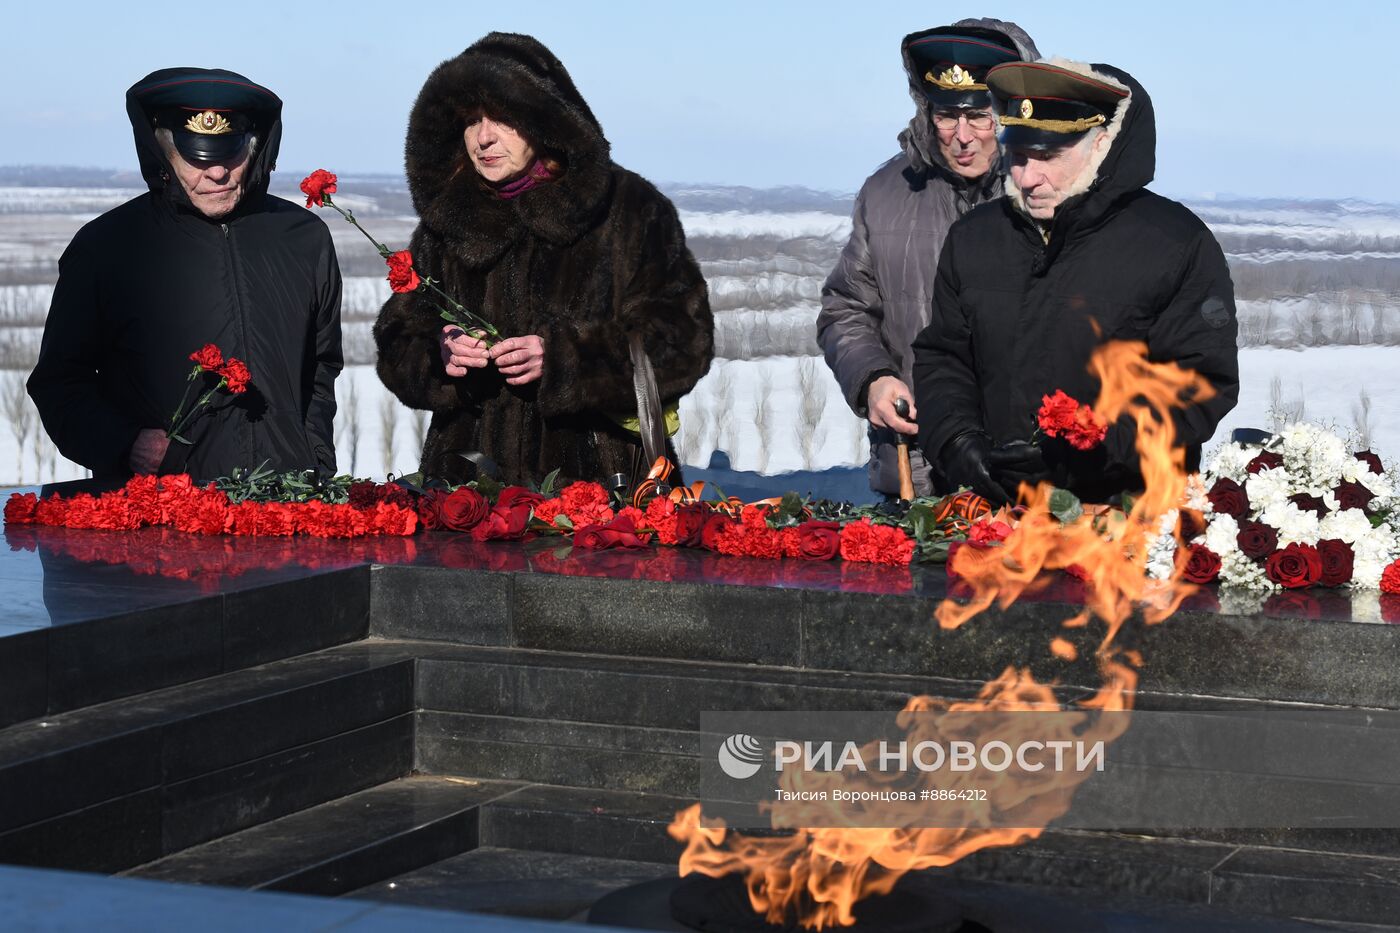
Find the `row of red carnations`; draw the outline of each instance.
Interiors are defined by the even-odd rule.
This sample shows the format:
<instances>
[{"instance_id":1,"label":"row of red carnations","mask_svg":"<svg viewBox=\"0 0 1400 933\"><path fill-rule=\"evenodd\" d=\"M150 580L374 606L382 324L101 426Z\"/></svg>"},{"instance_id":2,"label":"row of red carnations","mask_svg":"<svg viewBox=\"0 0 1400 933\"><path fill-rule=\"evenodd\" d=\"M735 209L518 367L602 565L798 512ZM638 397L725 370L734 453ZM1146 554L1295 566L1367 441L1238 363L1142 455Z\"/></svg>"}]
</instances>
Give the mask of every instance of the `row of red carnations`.
<instances>
[{"instance_id":1,"label":"row of red carnations","mask_svg":"<svg viewBox=\"0 0 1400 933\"><path fill-rule=\"evenodd\" d=\"M773 559L787 557L811 560L842 560L907 566L914 552L915 541L899 527L874 524L867 519L843 523L809 520L789 527L775 528L768 523L769 506L759 504L743 506L737 513L708 502L678 504L664 497L653 498L644 510L629 506L614 510L602 485L579 481L562 489L557 496L547 496L518 486L504 488L493 502L472 487L462 487L452 491L432 491L418 500L418 518L425 529L441 528L470 534L475 540L520 540L538 533L571 535L573 546L581 549L646 548L653 539L661 545L700 548L728 555ZM362 494L367 497L377 494L367 487ZM358 496L352 486L352 503Z\"/></svg>"},{"instance_id":2,"label":"row of red carnations","mask_svg":"<svg viewBox=\"0 0 1400 933\"><path fill-rule=\"evenodd\" d=\"M146 526L167 526L183 532L206 535L226 534L272 536L295 535L335 538L412 534L419 524L416 508L380 501L367 508L349 504L330 504L320 501L298 502L231 502L227 494L212 486L195 485L188 475L134 476L123 488L98 495L81 493L66 499L55 494L41 499L32 493L10 495L4 510L6 524L32 524L106 530L132 530Z\"/></svg>"}]
</instances>

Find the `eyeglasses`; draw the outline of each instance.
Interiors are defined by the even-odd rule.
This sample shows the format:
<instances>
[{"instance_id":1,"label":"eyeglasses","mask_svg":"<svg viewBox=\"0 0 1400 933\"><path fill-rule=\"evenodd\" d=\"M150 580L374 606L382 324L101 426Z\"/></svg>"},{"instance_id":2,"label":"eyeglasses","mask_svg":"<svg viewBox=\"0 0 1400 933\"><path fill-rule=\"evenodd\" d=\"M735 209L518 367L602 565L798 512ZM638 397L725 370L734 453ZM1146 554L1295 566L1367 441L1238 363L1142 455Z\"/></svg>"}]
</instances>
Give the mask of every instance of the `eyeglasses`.
<instances>
[{"instance_id":1,"label":"eyeglasses","mask_svg":"<svg viewBox=\"0 0 1400 933\"><path fill-rule=\"evenodd\" d=\"M933 115L933 121L936 128L942 130L956 129L960 121L965 119L972 130L983 131L991 129L994 124L994 117L989 111L958 111L935 111Z\"/></svg>"}]
</instances>

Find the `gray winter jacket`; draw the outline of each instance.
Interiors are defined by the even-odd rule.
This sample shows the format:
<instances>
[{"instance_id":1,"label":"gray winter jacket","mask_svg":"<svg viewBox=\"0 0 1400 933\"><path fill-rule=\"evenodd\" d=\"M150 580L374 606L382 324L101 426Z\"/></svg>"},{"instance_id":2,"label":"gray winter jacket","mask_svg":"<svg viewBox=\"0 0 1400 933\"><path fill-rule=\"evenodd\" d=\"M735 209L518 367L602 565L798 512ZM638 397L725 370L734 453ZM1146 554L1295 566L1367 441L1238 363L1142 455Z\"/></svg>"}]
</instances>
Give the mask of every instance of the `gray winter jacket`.
<instances>
[{"instance_id":1,"label":"gray winter jacket","mask_svg":"<svg viewBox=\"0 0 1400 933\"><path fill-rule=\"evenodd\" d=\"M898 139L903 151L885 163L864 183L855 201L852 232L838 262L824 284L817 326L818 341L849 405L858 417L868 417L863 393L871 377L883 370L895 373L912 388L912 341L930 322L933 285L939 254L949 227L972 207L1003 194L1000 168L971 183L952 172L940 154L927 100L906 48L925 32L907 35L901 45L916 113ZM876 492L898 494L895 432L871 426L870 485ZM994 30L1012 41L1025 61L1040 58L1032 39L1015 24L992 19L965 19L953 26ZM917 495L932 493L929 468L913 443L910 449Z\"/></svg>"}]
</instances>

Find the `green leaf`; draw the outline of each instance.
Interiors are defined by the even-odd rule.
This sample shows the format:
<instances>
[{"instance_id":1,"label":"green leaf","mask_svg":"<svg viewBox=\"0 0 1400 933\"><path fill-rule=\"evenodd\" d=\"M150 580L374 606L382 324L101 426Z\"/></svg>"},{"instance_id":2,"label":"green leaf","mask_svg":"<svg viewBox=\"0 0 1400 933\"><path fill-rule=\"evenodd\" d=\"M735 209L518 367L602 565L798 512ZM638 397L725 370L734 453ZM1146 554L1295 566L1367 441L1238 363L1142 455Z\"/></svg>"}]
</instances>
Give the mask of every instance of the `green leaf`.
<instances>
[{"instance_id":1,"label":"green leaf","mask_svg":"<svg viewBox=\"0 0 1400 933\"><path fill-rule=\"evenodd\" d=\"M556 468L546 476L540 485L540 493L548 497L552 495L555 483L560 473L560 469Z\"/></svg>"},{"instance_id":2,"label":"green leaf","mask_svg":"<svg viewBox=\"0 0 1400 933\"><path fill-rule=\"evenodd\" d=\"M570 518L567 515L562 514L555 516L553 524L558 527L568 530L573 530L575 526Z\"/></svg>"},{"instance_id":3,"label":"green leaf","mask_svg":"<svg viewBox=\"0 0 1400 933\"><path fill-rule=\"evenodd\" d=\"M1068 524L1078 520L1083 514L1082 502L1072 493L1064 489L1056 488L1051 494L1049 501L1049 510L1061 523Z\"/></svg>"},{"instance_id":4,"label":"green leaf","mask_svg":"<svg viewBox=\"0 0 1400 933\"><path fill-rule=\"evenodd\" d=\"M503 488L501 484L496 480L488 476L483 476L474 481L477 491L487 498L494 502Z\"/></svg>"},{"instance_id":5,"label":"green leaf","mask_svg":"<svg viewBox=\"0 0 1400 933\"><path fill-rule=\"evenodd\" d=\"M909 509L905 516L909 531L917 541L922 541L938 528L932 506L924 502L915 502Z\"/></svg>"},{"instance_id":6,"label":"green leaf","mask_svg":"<svg viewBox=\"0 0 1400 933\"><path fill-rule=\"evenodd\" d=\"M1121 494L1121 509L1126 515L1131 515L1137 499L1130 493L1125 492Z\"/></svg>"},{"instance_id":7,"label":"green leaf","mask_svg":"<svg viewBox=\"0 0 1400 933\"><path fill-rule=\"evenodd\" d=\"M182 436L177 434L172 436L171 439L187 446L191 446L192 442L186 438Z\"/></svg>"}]
</instances>

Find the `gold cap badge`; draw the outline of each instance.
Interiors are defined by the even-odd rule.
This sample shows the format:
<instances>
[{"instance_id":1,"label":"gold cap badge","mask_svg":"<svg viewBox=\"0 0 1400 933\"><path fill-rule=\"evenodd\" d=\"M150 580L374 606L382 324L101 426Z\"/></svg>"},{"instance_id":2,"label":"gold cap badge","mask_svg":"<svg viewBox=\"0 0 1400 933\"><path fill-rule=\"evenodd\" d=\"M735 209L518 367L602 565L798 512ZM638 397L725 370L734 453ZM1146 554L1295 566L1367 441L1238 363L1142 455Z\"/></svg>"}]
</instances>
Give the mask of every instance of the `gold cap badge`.
<instances>
[{"instance_id":1,"label":"gold cap badge","mask_svg":"<svg viewBox=\"0 0 1400 933\"><path fill-rule=\"evenodd\" d=\"M972 73L964 69L960 65L954 64L951 68L944 71L936 77L931 70L925 74L925 80L944 90L961 90L965 91L986 90L988 86L977 82Z\"/></svg>"},{"instance_id":2,"label":"gold cap badge","mask_svg":"<svg viewBox=\"0 0 1400 933\"><path fill-rule=\"evenodd\" d=\"M1019 111L1022 119L1028 119L1032 117L1034 112L1034 107L1031 99L1023 99L1020 105Z\"/></svg>"},{"instance_id":3,"label":"gold cap badge","mask_svg":"<svg viewBox=\"0 0 1400 933\"><path fill-rule=\"evenodd\" d=\"M185 129L191 132L203 135L224 135L233 132L232 126L224 116L212 110L206 110L200 113L192 115L185 123Z\"/></svg>"}]
</instances>

